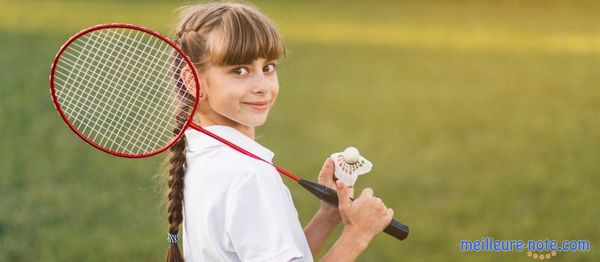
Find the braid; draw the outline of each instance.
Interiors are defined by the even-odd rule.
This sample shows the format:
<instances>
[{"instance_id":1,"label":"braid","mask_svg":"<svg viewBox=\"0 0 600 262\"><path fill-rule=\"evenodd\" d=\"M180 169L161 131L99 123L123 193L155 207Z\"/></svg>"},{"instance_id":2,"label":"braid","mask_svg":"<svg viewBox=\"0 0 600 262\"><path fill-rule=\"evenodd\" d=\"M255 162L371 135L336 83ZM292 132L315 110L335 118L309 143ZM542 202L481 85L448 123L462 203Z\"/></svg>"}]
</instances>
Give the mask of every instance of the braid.
<instances>
[{"instance_id":1,"label":"braid","mask_svg":"<svg viewBox=\"0 0 600 262\"><path fill-rule=\"evenodd\" d=\"M169 226L168 233L169 244L166 257L166 262L184 262L183 257L177 243L179 227L183 220L183 207L184 179L187 166L185 153L186 143L186 138L184 134L170 149L169 165L168 172L168 198L167 209ZM176 119L177 126L172 132L176 136L182 131L183 125L186 121L190 110L192 109L190 105L182 104L179 109ZM187 99L194 100L193 96L186 91L186 87L181 78L180 73L181 68L174 64L173 68L177 80L176 84L179 97L183 96ZM185 47L180 39L183 33L181 30L176 36L176 41L183 49Z\"/></svg>"},{"instance_id":2,"label":"braid","mask_svg":"<svg viewBox=\"0 0 600 262\"><path fill-rule=\"evenodd\" d=\"M184 261L178 245L176 239L171 240L172 236L177 236L179 232L179 227L183 220L183 203L184 179L186 168L186 158L185 154L186 142L185 135L181 139L170 148L171 153L169 158L168 195L168 202L167 207L169 227L169 248L168 246L166 261L169 262L177 262ZM184 106L180 108L177 118L177 122L180 123L173 131L175 135L179 134L188 115L186 112L190 110L190 106ZM183 94L188 96L190 94Z\"/></svg>"}]
</instances>

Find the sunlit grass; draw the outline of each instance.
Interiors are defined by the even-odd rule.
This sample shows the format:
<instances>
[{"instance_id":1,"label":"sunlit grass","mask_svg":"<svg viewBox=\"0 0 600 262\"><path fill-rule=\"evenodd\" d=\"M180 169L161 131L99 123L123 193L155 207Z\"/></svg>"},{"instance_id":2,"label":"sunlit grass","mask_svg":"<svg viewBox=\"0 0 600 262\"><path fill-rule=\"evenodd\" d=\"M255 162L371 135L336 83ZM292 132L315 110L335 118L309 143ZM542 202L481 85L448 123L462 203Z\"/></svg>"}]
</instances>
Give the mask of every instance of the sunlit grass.
<instances>
[{"instance_id":1,"label":"sunlit grass","mask_svg":"<svg viewBox=\"0 0 600 262\"><path fill-rule=\"evenodd\" d=\"M449 20L451 23L416 23L402 19L402 9L397 19L390 21L375 18L370 20L353 19L349 16L344 17L339 13L328 15L316 5L309 15L295 11L267 9L273 13L275 17L281 17L280 26L288 41L307 43L349 44L382 47L422 48L429 49L455 49L461 51L539 52L550 53L600 54L600 30L574 30L540 31L538 26L525 26L517 24L500 26L489 26L498 21L482 19L486 24L473 24L465 27L464 21ZM61 33L70 33L98 23L110 23L115 22L140 24L170 35L178 3L143 3L64 1L33 1L29 2L9 1L0 4L0 27L9 30L54 32ZM466 6L464 11L476 15L485 16L477 11L487 11L490 7ZM446 5L440 5L437 11L444 15L444 10L457 11ZM325 18L310 20L306 18L322 14ZM510 6L507 11L515 11L519 14L518 7ZM407 7L415 7L415 3L408 3ZM572 27L579 29L580 25L576 24ZM575 10L572 15L581 15ZM524 20L529 17L516 17ZM356 7L350 3L349 8ZM404 8L401 4L396 8Z\"/></svg>"}]
</instances>

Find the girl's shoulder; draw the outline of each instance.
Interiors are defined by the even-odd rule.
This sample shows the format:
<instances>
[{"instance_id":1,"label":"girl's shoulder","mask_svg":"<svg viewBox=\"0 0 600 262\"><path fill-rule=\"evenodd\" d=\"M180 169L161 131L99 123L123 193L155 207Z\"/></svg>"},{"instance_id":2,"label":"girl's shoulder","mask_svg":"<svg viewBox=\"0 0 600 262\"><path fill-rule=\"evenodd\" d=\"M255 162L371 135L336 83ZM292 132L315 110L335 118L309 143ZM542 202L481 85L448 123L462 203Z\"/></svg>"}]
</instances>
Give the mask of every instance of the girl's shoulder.
<instances>
[{"instance_id":1,"label":"girl's shoulder","mask_svg":"<svg viewBox=\"0 0 600 262\"><path fill-rule=\"evenodd\" d=\"M193 152L188 152L187 157L187 164L190 171L196 169L200 172L205 173L211 173L226 174L230 176L248 176L269 173L277 173L276 169L272 166L259 160L255 159L237 151L224 144L204 148L204 150Z\"/></svg>"}]
</instances>

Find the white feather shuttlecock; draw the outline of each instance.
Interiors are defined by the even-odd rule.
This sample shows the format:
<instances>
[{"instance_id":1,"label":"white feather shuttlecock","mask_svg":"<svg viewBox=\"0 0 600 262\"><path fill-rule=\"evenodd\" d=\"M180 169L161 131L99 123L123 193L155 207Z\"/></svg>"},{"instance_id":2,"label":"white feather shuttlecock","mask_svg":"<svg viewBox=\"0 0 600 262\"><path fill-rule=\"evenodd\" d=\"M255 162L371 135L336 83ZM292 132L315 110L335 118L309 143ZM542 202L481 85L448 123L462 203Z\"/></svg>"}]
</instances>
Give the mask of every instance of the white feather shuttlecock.
<instances>
[{"instance_id":1,"label":"white feather shuttlecock","mask_svg":"<svg viewBox=\"0 0 600 262\"><path fill-rule=\"evenodd\" d=\"M344 152L340 152L332 154L330 158L334 161L335 167L335 171L334 173L335 177L341 180L347 185L352 186L354 185L356 181L358 176L365 174L371 171L372 167L372 163L360 155L358 150L353 147L348 147Z\"/></svg>"}]
</instances>

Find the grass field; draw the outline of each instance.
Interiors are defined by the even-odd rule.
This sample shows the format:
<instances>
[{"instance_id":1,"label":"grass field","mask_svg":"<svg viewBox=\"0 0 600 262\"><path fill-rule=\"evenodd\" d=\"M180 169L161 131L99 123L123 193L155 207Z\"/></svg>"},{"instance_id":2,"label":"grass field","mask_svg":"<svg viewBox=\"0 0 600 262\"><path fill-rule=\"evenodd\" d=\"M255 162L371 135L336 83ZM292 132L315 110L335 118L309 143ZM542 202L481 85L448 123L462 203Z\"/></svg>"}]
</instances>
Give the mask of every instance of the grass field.
<instances>
[{"instance_id":1,"label":"grass field","mask_svg":"<svg viewBox=\"0 0 600 262\"><path fill-rule=\"evenodd\" d=\"M524 4L517 1L499 1L492 4L476 1L382 3L294 2L256 2L277 24L284 35L289 54L279 68L281 91L279 101L268 122L258 130L258 141L275 151L277 163L304 178L314 180L325 157L353 144L374 163L374 172L359 179L358 189L369 186L396 212L395 218L411 226L411 236L401 243L385 235L378 236L358 261L532 261L523 253L460 253L460 239L474 240L489 236L499 239L589 239L594 250L600 240L600 180L600 17L600 5L590 2L540 1ZM174 9L185 2L109 1L0 1L0 125L0 261L160 261L166 249L166 217L159 180L154 178L165 155L136 160L117 158L90 147L68 129L52 106L48 85L49 66L56 51L68 37L84 27L100 23L119 22L142 24L168 35L174 20ZM288 183L304 225L318 208L318 202L297 185ZM599 252L560 253L551 261L599 261Z\"/></svg>"}]
</instances>

